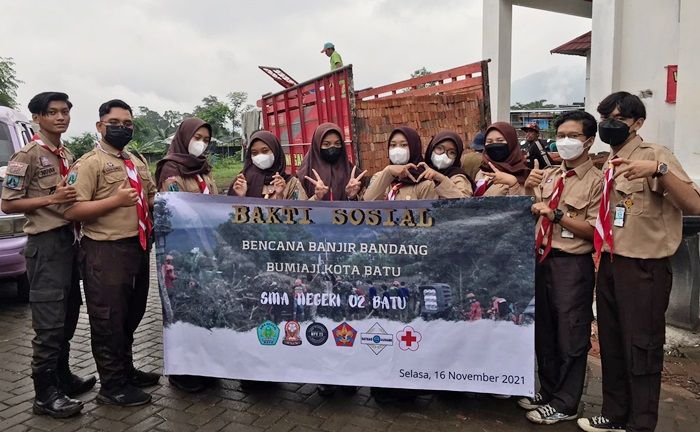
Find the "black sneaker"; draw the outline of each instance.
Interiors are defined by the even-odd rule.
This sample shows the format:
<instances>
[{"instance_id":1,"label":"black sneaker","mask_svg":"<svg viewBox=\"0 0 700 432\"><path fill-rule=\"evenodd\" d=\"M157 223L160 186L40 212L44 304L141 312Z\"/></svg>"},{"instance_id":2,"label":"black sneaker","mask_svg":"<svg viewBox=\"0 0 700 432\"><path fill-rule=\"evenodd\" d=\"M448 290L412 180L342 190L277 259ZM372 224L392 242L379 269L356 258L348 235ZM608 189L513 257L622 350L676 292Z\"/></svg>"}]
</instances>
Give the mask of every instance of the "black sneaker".
<instances>
[{"instance_id":1,"label":"black sneaker","mask_svg":"<svg viewBox=\"0 0 700 432\"><path fill-rule=\"evenodd\" d=\"M78 396L91 390L96 384L96 376L87 376L82 378L74 374L69 372L68 375L58 375L58 381L59 387L67 396L72 397Z\"/></svg>"},{"instance_id":2,"label":"black sneaker","mask_svg":"<svg viewBox=\"0 0 700 432\"><path fill-rule=\"evenodd\" d=\"M41 415L47 415L53 418L68 418L79 414L83 407L83 401L72 399L68 397L59 390L56 390L43 400L40 400L37 396L33 403L33 413Z\"/></svg>"},{"instance_id":3,"label":"black sneaker","mask_svg":"<svg viewBox=\"0 0 700 432\"><path fill-rule=\"evenodd\" d=\"M538 408L546 403L542 396L538 391L532 398L526 397L519 399L517 403L522 408L528 410L534 410Z\"/></svg>"},{"instance_id":4,"label":"black sneaker","mask_svg":"<svg viewBox=\"0 0 700 432\"><path fill-rule=\"evenodd\" d=\"M134 369L129 379L131 385L135 386L140 388L153 386L158 384L159 382L160 375L156 373L148 372L141 371L137 369Z\"/></svg>"},{"instance_id":5,"label":"black sneaker","mask_svg":"<svg viewBox=\"0 0 700 432\"><path fill-rule=\"evenodd\" d=\"M170 384L179 389L189 393L197 393L202 391L206 389L210 382L206 377L195 376L187 375L170 375L168 378Z\"/></svg>"},{"instance_id":6,"label":"black sneaker","mask_svg":"<svg viewBox=\"0 0 700 432\"><path fill-rule=\"evenodd\" d=\"M625 432L625 426L613 423L609 419L602 416L597 416L595 417L578 419L577 423L580 428L584 431L589 432Z\"/></svg>"},{"instance_id":7,"label":"black sneaker","mask_svg":"<svg viewBox=\"0 0 700 432\"><path fill-rule=\"evenodd\" d=\"M143 405L149 403L152 399L151 395L146 393L130 384L128 384L113 390L108 390L103 387L100 390L96 398L97 402L103 404L114 405L126 407L130 407Z\"/></svg>"},{"instance_id":8,"label":"black sneaker","mask_svg":"<svg viewBox=\"0 0 700 432\"><path fill-rule=\"evenodd\" d=\"M577 416L576 414L571 415L560 412L549 404L541 406L534 410L530 411L526 414L526 418L530 421L537 424L549 425L557 423L561 421L566 421L575 420Z\"/></svg>"}]
</instances>

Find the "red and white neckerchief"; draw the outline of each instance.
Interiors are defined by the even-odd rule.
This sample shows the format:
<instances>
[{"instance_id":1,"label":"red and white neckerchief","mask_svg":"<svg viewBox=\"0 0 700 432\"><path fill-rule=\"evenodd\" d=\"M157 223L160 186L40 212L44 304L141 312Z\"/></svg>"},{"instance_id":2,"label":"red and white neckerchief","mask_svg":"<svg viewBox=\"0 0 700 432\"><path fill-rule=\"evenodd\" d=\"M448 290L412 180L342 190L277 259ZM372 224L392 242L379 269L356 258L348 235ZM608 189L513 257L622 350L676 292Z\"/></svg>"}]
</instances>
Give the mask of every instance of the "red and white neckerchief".
<instances>
[{"instance_id":1,"label":"red and white neckerchief","mask_svg":"<svg viewBox=\"0 0 700 432\"><path fill-rule=\"evenodd\" d=\"M546 217L542 217L540 228L537 233L535 249L540 255L539 261L542 262L550 251L552 247L553 227L553 222ZM573 170L563 171L556 184L552 194L548 205L550 209L554 210L558 207L564 188L564 179L574 175L575 171ZM545 238L547 238L547 244L544 250L540 253L541 248Z\"/></svg>"},{"instance_id":2,"label":"red and white neckerchief","mask_svg":"<svg viewBox=\"0 0 700 432\"><path fill-rule=\"evenodd\" d=\"M200 174L196 174L196 179L198 183L200 191L203 194L210 194L210 191L204 179Z\"/></svg>"},{"instance_id":3,"label":"red and white neckerchief","mask_svg":"<svg viewBox=\"0 0 700 432\"><path fill-rule=\"evenodd\" d=\"M61 163L59 167L60 176L65 178L68 174L70 166L66 158L64 148L62 145L52 150L49 146L42 141L38 133L32 137L32 141L34 141L42 147L55 155L60 159Z\"/></svg>"},{"instance_id":4,"label":"red and white neckerchief","mask_svg":"<svg viewBox=\"0 0 700 432\"><path fill-rule=\"evenodd\" d=\"M609 246L611 255L614 248L613 235L613 228L610 204L610 195L614 179L614 165L608 161L608 166L604 172L601 202L598 216L596 220L594 235L595 261L597 265L600 260L601 253L605 243L607 242Z\"/></svg>"},{"instance_id":5,"label":"red and white neckerchief","mask_svg":"<svg viewBox=\"0 0 700 432\"><path fill-rule=\"evenodd\" d=\"M149 216L148 202L145 195L140 178L134 164L130 159L129 154L120 151L119 156L123 161L126 168L127 176L131 187L136 190L138 198L137 205L136 204L137 210L139 229L139 239L141 247L145 250L147 249L148 242L152 229L152 223Z\"/></svg>"},{"instance_id":6,"label":"red and white neckerchief","mask_svg":"<svg viewBox=\"0 0 700 432\"><path fill-rule=\"evenodd\" d=\"M393 184L387 196L387 200L394 201L399 191L404 185L405 184L400 182L398 183Z\"/></svg>"},{"instance_id":7,"label":"red and white neckerchief","mask_svg":"<svg viewBox=\"0 0 700 432\"><path fill-rule=\"evenodd\" d=\"M493 183L490 179L486 180L487 179L481 179L476 182L476 189L473 194L474 197L478 197L483 196L488 189Z\"/></svg>"}]
</instances>

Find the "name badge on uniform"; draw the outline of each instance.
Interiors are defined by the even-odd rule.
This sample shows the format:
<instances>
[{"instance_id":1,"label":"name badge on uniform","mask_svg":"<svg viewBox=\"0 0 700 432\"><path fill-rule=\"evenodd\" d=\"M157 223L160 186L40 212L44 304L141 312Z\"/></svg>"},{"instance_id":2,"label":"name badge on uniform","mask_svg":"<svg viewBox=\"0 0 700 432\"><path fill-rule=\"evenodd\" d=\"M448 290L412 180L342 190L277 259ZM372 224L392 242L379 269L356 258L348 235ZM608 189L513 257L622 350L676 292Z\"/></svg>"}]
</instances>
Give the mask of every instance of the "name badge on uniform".
<instances>
[{"instance_id":1,"label":"name badge on uniform","mask_svg":"<svg viewBox=\"0 0 700 432\"><path fill-rule=\"evenodd\" d=\"M570 231L567 229L562 227L561 230L561 237L564 238L568 239L572 239L574 238L574 234Z\"/></svg>"},{"instance_id":2,"label":"name badge on uniform","mask_svg":"<svg viewBox=\"0 0 700 432\"><path fill-rule=\"evenodd\" d=\"M619 227L624 227L625 219L626 207L623 205L618 205L615 207L615 211L614 226Z\"/></svg>"},{"instance_id":3,"label":"name badge on uniform","mask_svg":"<svg viewBox=\"0 0 700 432\"><path fill-rule=\"evenodd\" d=\"M52 166L52 164L48 157L44 156L41 156L40 158L41 166L44 167Z\"/></svg>"}]
</instances>

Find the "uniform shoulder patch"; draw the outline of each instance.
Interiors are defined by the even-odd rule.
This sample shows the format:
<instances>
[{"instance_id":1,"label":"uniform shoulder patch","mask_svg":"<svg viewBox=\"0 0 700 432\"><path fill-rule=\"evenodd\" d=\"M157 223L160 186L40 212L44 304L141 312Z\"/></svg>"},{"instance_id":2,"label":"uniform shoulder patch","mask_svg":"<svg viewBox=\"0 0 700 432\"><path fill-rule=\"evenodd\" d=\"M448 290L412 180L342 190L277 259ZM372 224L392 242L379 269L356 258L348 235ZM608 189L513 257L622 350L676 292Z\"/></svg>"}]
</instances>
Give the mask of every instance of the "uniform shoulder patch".
<instances>
[{"instance_id":1,"label":"uniform shoulder patch","mask_svg":"<svg viewBox=\"0 0 700 432\"><path fill-rule=\"evenodd\" d=\"M21 176L21 177L25 176L28 165L29 164L17 161L10 161L8 164L6 173L8 175Z\"/></svg>"},{"instance_id":2,"label":"uniform shoulder patch","mask_svg":"<svg viewBox=\"0 0 700 432\"><path fill-rule=\"evenodd\" d=\"M72 170L68 175L66 180L66 184L70 186L71 185L75 184L76 180L77 182L78 174L76 170Z\"/></svg>"},{"instance_id":3,"label":"uniform shoulder patch","mask_svg":"<svg viewBox=\"0 0 700 432\"><path fill-rule=\"evenodd\" d=\"M5 178L3 183L6 188L16 190L22 190L22 187L24 182L24 178L14 175L7 175Z\"/></svg>"}]
</instances>

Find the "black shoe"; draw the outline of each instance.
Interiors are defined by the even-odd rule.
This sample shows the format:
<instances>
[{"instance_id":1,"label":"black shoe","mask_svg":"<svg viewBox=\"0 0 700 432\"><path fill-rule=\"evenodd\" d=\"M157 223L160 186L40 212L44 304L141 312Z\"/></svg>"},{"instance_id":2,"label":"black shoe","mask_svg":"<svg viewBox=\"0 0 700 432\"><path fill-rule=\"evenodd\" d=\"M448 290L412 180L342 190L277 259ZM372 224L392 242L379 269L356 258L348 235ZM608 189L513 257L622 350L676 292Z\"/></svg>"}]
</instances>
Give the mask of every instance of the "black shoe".
<instances>
[{"instance_id":1,"label":"black shoe","mask_svg":"<svg viewBox=\"0 0 700 432\"><path fill-rule=\"evenodd\" d=\"M596 416L589 418L582 418L578 419L577 423L580 428L584 431L589 432L625 432L625 425L621 425L613 423L610 419L602 416Z\"/></svg>"},{"instance_id":2,"label":"black shoe","mask_svg":"<svg viewBox=\"0 0 700 432\"><path fill-rule=\"evenodd\" d=\"M140 388L153 386L158 384L159 382L160 375L156 373L148 372L141 371L134 368L129 379L130 384L136 387Z\"/></svg>"},{"instance_id":3,"label":"black shoe","mask_svg":"<svg viewBox=\"0 0 700 432\"><path fill-rule=\"evenodd\" d=\"M48 415L54 418L67 418L79 414L83 407L82 401L69 398L58 388L56 376L54 371L47 371L36 374L33 378L35 390L35 398L33 404L33 411L35 414Z\"/></svg>"},{"instance_id":4,"label":"black shoe","mask_svg":"<svg viewBox=\"0 0 700 432\"><path fill-rule=\"evenodd\" d=\"M170 384L179 389L191 393L197 393L202 391L206 389L211 382L212 381L205 379L209 377L205 377L186 375L170 375L168 378Z\"/></svg>"},{"instance_id":5,"label":"black shoe","mask_svg":"<svg viewBox=\"0 0 700 432\"><path fill-rule=\"evenodd\" d=\"M152 398L150 394L146 393L130 384L127 384L112 390L109 390L103 387L98 393L96 399L98 403L128 407L138 406L146 404L150 402Z\"/></svg>"},{"instance_id":6,"label":"black shoe","mask_svg":"<svg viewBox=\"0 0 700 432\"><path fill-rule=\"evenodd\" d=\"M58 374L58 381L59 387L63 393L70 397L74 397L86 393L94 387L96 383L96 376L88 376L81 378L70 372L67 374Z\"/></svg>"},{"instance_id":7,"label":"black shoe","mask_svg":"<svg viewBox=\"0 0 700 432\"><path fill-rule=\"evenodd\" d=\"M320 396L325 397L330 397L334 395L338 386L334 385L329 385L319 384L317 387L318 392Z\"/></svg>"}]
</instances>

